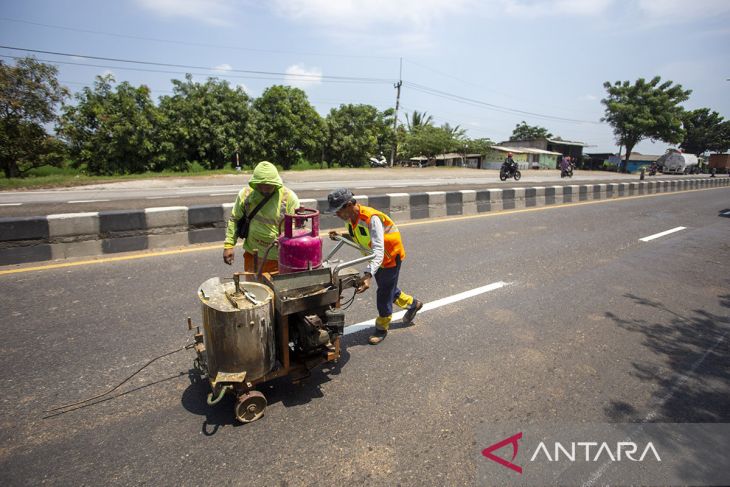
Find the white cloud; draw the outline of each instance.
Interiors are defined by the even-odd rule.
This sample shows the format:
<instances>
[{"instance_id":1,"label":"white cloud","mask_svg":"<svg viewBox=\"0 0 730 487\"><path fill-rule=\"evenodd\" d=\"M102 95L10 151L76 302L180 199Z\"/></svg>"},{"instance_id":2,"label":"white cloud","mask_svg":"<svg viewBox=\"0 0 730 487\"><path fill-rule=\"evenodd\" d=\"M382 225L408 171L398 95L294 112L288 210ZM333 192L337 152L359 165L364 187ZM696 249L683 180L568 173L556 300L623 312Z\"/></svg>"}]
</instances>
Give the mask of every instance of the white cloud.
<instances>
[{"instance_id":1,"label":"white cloud","mask_svg":"<svg viewBox=\"0 0 730 487\"><path fill-rule=\"evenodd\" d=\"M581 101L595 101L599 99L597 96L590 94L585 94L587 95L583 95L578 98Z\"/></svg>"},{"instance_id":2,"label":"white cloud","mask_svg":"<svg viewBox=\"0 0 730 487\"><path fill-rule=\"evenodd\" d=\"M462 12L467 5L474 3L473 0L342 0L335 1L326 0L273 0L274 7L278 13L291 18L335 26L347 29L362 29L377 23L397 24L406 29L412 26L422 26L430 24L433 20L442 19L444 15Z\"/></svg>"},{"instance_id":3,"label":"white cloud","mask_svg":"<svg viewBox=\"0 0 730 487\"><path fill-rule=\"evenodd\" d=\"M224 63L211 68L215 71L222 73L230 72L232 70L232 66L230 64Z\"/></svg>"},{"instance_id":4,"label":"white cloud","mask_svg":"<svg viewBox=\"0 0 730 487\"><path fill-rule=\"evenodd\" d=\"M730 13L730 3L726 0L695 0L691 1L683 0L638 0L638 6L641 12L651 19L659 21L680 22L702 18L708 18Z\"/></svg>"},{"instance_id":5,"label":"white cloud","mask_svg":"<svg viewBox=\"0 0 730 487\"><path fill-rule=\"evenodd\" d=\"M202 21L209 24L216 25L227 25L231 23L229 19L237 2L236 0L135 0L138 5L158 15L169 18L180 17L189 18Z\"/></svg>"},{"instance_id":6,"label":"white cloud","mask_svg":"<svg viewBox=\"0 0 730 487\"><path fill-rule=\"evenodd\" d=\"M303 87L321 84L322 70L316 67L308 68L303 65L295 64L295 65L287 67L285 81L289 84L294 86Z\"/></svg>"},{"instance_id":7,"label":"white cloud","mask_svg":"<svg viewBox=\"0 0 730 487\"><path fill-rule=\"evenodd\" d=\"M580 16L594 16L599 15L605 12L614 0L543 0L539 1L531 0L500 0L501 6L506 14L519 17L535 18L549 16L563 16L567 15Z\"/></svg>"},{"instance_id":8,"label":"white cloud","mask_svg":"<svg viewBox=\"0 0 730 487\"><path fill-rule=\"evenodd\" d=\"M399 47L420 48L431 45L430 35L432 26L435 22L443 23L448 17L467 12L469 6L479 5L477 0L288 0L272 0L274 10L278 15L303 24L319 27L324 34L338 40L349 41L362 45L389 47L397 51Z\"/></svg>"}]
</instances>

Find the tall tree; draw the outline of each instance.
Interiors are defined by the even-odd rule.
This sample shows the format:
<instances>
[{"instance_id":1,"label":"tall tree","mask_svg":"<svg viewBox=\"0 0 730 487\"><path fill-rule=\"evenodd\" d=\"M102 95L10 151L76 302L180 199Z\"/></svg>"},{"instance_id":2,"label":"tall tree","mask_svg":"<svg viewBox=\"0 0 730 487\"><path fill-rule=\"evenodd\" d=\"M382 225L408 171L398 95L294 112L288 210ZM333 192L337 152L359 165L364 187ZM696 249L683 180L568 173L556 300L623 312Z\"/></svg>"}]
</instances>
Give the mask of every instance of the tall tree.
<instances>
[{"instance_id":1,"label":"tall tree","mask_svg":"<svg viewBox=\"0 0 730 487\"><path fill-rule=\"evenodd\" d=\"M31 57L18 59L14 67L0 61L0 163L6 177L17 177L30 168L48 163L48 156L51 151L58 150L59 146L46 132L43 125L57 121L56 108L69 94L68 90L60 85L57 79L58 69L54 66L42 63Z\"/></svg>"},{"instance_id":2,"label":"tall tree","mask_svg":"<svg viewBox=\"0 0 730 487\"><path fill-rule=\"evenodd\" d=\"M266 89L262 95L254 101L253 106L256 111L256 128L260 146L261 156L280 164L287 170L302 158L306 158L312 161L320 160L327 129L324 121L309 102L305 92L300 89L287 86L276 85Z\"/></svg>"},{"instance_id":3,"label":"tall tree","mask_svg":"<svg viewBox=\"0 0 730 487\"><path fill-rule=\"evenodd\" d=\"M538 126L531 126L522 121L521 123L516 125L509 139L511 141L529 140L533 139L552 138L553 136L546 128Z\"/></svg>"},{"instance_id":4,"label":"tall tree","mask_svg":"<svg viewBox=\"0 0 730 487\"><path fill-rule=\"evenodd\" d=\"M429 126L433 124L433 117L425 112L419 112L414 109L410 116L406 117L406 123L409 131L413 131L418 129L424 126Z\"/></svg>"},{"instance_id":5,"label":"tall tree","mask_svg":"<svg viewBox=\"0 0 730 487\"><path fill-rule=\"evenodd\" d=\"M451 127L449 123L445 123L441 125L441 128L451 134L455 141L465 140L466 136L466 129L461 128L460 125L458 125Z\"/></svg>"},{"instance_id":6,"label":"tall tree","mask_svg":"<svg viewBox=\"0 0 730 487\"><path fill-rule=\"evenodd\" d=\"M184 81L173 79L173 95L162 97L160 101L160 110L163 116L164 124L163 136L166 144L167 165L184 171L191 162L196 162L209 169L219 169L231 162L237 150L244 154L250 154L256 151L251 100L241 87L231 88L227 81L210 78L204 83L193 82L192 75L187 74Z\"/></svg>"},{"instance_id":7,"label":"tall tree","mask_svg":"<svg viewBox=\"0 0 730 487\"><path fill-rule=\"evenodd\" d=\"M685 112L682 120L686 134L683 141L679 146L685 151L694 154L701 155L709 151L724 152L730 148L730 121L726 121L718 113L707 108L703 108Z\"/></svg>"},{"instance_id":8,"label":"tall tree","mask_svg":"<svg viewBox=\"0 0 730 487\"><path fill-rule=\"evenodd\" d=\"M379 112L376 107L369 105L356 105L348 104L332 109L326 119L329 135L326 150L326 159L331 162L337 162L343 165L354 167L359 167L365 165L369 157L384 151L388 147L392 145L393 134L391 129L393 113L392 109L385 112Z\"/></svg>"},{"instance_id":9,"label":"tall tree","mask_svg":"<svg viewBox=\"0 0 730 487\"><path fill-rule=\"evenodd\" d=\"M159 111L151 100L149 88L144 85L135 87L125 81L114 87L115 80L112 75L97 76L93 88L87 87L75 96L77 103L73 106L66 106L59 125L59 133L69 144L71 154L77 165L85 164L88 172L95 174L114 174L135 173L159 169L162 161L158 129L161 125Z\"/></svg>"},{"instance_id":10,"label":"tall tree","mask_svg":"<svg viewBox=\"0 0 730 487\"><path fill-rule=\"evenodd\" d=\"M642 139L660 140L670 143L680 143L685 135L682 126L683 109L679 104L689 98L692 90L684 90L680 84L673 85L672 81L661 82L661 78L657 76L648 82L642 77L632 84L628 81L605 82L604 87L609 95L601 101L605 106L605 115L601 120L608 122L613 128L617 143L626 147L626 157L622 170L625 168L632 150Z\"/></svg>"}]
</instances>

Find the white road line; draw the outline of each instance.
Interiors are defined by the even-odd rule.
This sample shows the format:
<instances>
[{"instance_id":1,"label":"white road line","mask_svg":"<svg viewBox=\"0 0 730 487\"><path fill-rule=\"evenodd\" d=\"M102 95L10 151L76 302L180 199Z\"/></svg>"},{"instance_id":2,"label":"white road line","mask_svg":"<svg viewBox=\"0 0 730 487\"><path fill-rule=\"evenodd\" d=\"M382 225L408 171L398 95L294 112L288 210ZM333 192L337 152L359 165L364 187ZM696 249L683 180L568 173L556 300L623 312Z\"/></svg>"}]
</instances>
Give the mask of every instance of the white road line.
<instances>
[{"instance_id":1,"label":"white road line","mask_svg":"<svg viewBox=\"0 0 730 487\"><path fill-rule=\"evenodd\" d=\"M684 227L680 226L669 230L652 235L647 237L641 238L638 240L645 242L673 233L686 229L686 227Z\"/></svg>"},{"instance_id":2,"label":"white road line","mask_svg":"<svg viewBox=\"0 0 730 487\"><path fill-rule=\"evenodd\" d=\"M2 203L0 206L18 206L22 205L22 203Z\"/></svg>"},{"instance_id":3,"label":"white road line","mask_svg":"<svg viewBox=\"0 0 730 487\"><path fill-rule=\"evenodd\" d=\"M154 200L157 199L163 199L176 198L179 196L175 195L170 195L172 196L160 196L146 197L146 199Z\"/></svg>"},{"instance_id":4,"label":"white road line","mask_svg":"<svg viewBox=\"0 0 730 487\"><path fill-rule=\"evenodd\" d=\"M214 193L208 195L210 196L226 196L237 195L238 193L238 191L234 192L222 193Z\"/></svg>"},{"instance_id":5,"label":"white road line","mask_svg":"<svg viewBox=\"0 0 730 487\"><path fill-rule=\"evenodd\" d=\"M373 186L358 186L353 189L375 189L375 187Z\"/></svg>"},{"instance_id":6,"label":"white road line","mask_svg":"<svg viewBox=\"0 0 730 487\"><path fill-rule=\"evenodd\" d=\"M104 202L108 202L112 200L106 199L96 199L94 200L80 200L68 201L67 203L71 204L80 203L87 203Z\"/></svg>"},{"instance_id":7,"label":"white road line","mask_svg":"<svg viewBox=\"0 0 730 487\"><path fill-rule=\"evenodd\" d=\"M499 281L494 283L433 301L429 303L425 303L423 307L419 313L421 313L466 299L488 292L507 286L510 283ZM363 322L345 327L344 334L346 335L357 332L370 327L374 326L375 319L371 319ZM393 320L395 321L403 317L406 311L401 311L393 314Z\"/></svg>"}]
</instances>

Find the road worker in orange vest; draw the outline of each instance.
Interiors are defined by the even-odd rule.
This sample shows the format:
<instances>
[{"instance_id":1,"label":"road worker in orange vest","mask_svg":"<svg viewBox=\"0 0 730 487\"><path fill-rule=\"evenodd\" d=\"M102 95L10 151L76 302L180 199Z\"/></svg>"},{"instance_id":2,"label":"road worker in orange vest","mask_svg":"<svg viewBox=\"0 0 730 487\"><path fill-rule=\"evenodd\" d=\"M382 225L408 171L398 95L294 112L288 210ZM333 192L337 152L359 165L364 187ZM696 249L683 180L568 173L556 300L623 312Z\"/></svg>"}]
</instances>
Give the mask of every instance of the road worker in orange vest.
<instances>
[{"instance_id":1,"label":"road worker in orange vest","mask_svg":"<svg viewBox=\"0 0 730 487\"><path fill-rule=\"evenodd\" d=\"M328 195L328 212L333 213L346 222L347 233L342 235L366 249L372 249L375 256L365 269L363 283L355 292L361 293L369 289L373 276L377 284L377 302L378 316L375 321L376 328L374 333L369 339L370 344L376 345L385 339L392 319L392 308L394 303L407 311L403 318L404 325L411 325L416 314L423 306L422 302L401 291L398 286L399 271L406 254L399 231L389 216L373 208L358 204L350 190L341 187ZM330 238L338 236L337 232L331 231Z\"/></svg>"}]
</instances>

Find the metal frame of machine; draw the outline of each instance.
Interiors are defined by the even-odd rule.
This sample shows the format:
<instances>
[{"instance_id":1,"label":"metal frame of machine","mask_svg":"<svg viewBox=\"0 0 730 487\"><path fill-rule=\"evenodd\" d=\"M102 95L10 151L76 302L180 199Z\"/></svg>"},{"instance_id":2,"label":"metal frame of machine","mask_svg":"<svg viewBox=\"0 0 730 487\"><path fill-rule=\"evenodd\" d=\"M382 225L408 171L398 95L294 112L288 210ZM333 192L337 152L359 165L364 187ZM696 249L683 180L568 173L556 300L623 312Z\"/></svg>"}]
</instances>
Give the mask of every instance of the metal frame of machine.
<instances>
[{"instance_id":1,"label":"metal frame of machine","mask_svg":"<svg viewBox=\"0 0 730 487\"><path fill-rule=\"evenodd\" d=\"M254 389L257 385L288 375L296 382L308 377L311 370L328 362L336 362L341 354L340 341L344 331L345 316L340 307L340 298L345 289L359 287L361 280L359 272L351 266L371 260L375 256L356 244L337 236L338 243L318 267L286 274L252 273L234 273L232 278L234 292L226 292L228 300L236 307L245 300L258 303L245 287L252 282L268 287L273 293L275 359L273 368L259 376L253 376L246 370L225 370L209 371L209 354L218 353L225 354L224 348L211 346L210 323L206 318L204 301L204 323L205 333L201 333L199 325L194 336L194 349L197 355L194 361L194 368L207 377L211 388L207 401L211 406L219 402L227 394L233 394L236 399L234 410L235 418L244 423L255 421L263 416L267 401L262 393ZM365 255L343 263L331 259L344 245L352 246ZM194 329L192 322L188 317L188 329Z\"/></svg>"}]
</instances>

